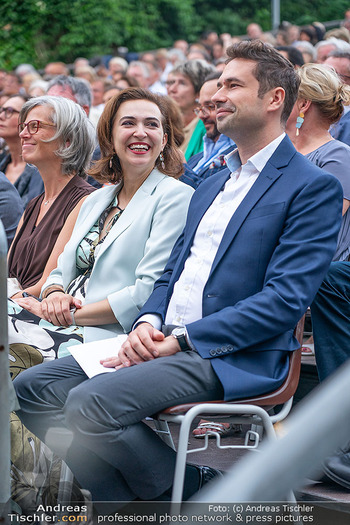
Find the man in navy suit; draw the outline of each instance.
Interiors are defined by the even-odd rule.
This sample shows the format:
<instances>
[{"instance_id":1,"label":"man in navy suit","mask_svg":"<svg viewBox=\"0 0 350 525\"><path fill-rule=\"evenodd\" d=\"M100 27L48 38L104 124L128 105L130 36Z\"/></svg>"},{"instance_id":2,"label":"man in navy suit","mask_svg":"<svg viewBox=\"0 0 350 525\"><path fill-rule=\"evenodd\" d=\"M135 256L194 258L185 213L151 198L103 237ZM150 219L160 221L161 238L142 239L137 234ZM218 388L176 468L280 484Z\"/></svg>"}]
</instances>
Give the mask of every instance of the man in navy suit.
<instances>
[{"instance_id":1,"label":"man in navy suit","mask_svg":"<svg viewBox=\"0 0 350 525\"><path fill-rule=\"evenodd\" d=\"M206 129L206 134L203 138L203 151L192 156L185 165L185 171L180 180L191 185L192 187L197 188L202 181L225 168L226 166L225 156L235 148L235 144L228 136L221 134L217 127L216 120L216 109L215 105L211 100L217 89L217 81L222 73L217 72L209 75L203 84L199 94L198 105L194 110L197 115L202 121Z\"/></svg>"},{"instance_id":2,"label":"man in navy suit","mask_svg":"<svg viewBox=\"0 0 350 525\"><path fill-rule=\"evenodd\" d=\"M229 400L273 391L287 375L289 354L299 346L293 335L294 327L311 302L327 271L336 247L342 207L342 191L339 182L298 154L284 132L285 123L297 97L298 80L292 65L271 47L258 41L237 43L228 50L229 61L218 82L218 90L212 100L216 104L218 129L234 140L238 148L228 159L228 168L204 181L195 192L191 202L184 232L177 241L163 275L156 283L152 295L141 311L132 331L117 356L104 361L104 366L118 369L115 373L101 374L89 380L71 356L24 371L15 381L21 408L19 415L27 427L56 448L48 438L47 429L55 436L58 430L70 433L65 459L81 485L91 491L94 500L169 499L174 470L175 453L141 420L174 404L222 399ZM195 492L216 472L188 464L186 471L184 500Z\"/></svg>"}]
</instances>

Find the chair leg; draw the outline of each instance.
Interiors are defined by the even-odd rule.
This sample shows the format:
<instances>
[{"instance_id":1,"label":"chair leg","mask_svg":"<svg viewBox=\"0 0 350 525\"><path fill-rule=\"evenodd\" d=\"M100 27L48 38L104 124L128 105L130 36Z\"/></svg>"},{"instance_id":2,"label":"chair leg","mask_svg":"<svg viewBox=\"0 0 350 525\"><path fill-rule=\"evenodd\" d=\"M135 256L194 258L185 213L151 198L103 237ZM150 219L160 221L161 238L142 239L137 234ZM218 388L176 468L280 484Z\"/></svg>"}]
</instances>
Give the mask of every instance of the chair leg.
<instances>
[{"instance_id":1,"label":"chair leg","mask_svg":"<svg viewBox=\"0 0 350 525\"><path fill-rule=\"evenodd\" d=\"M176 449L169 427L168 422L164 420L158 419L154 419L155 430L161 439L170 447L174 450L176 450Z\"/></svg>"},{"instance_id":2,"label":"chair leg","mask_svg":"<svg viewBox=\"0 0 350 525\"><path fill-rule=\"evenodd\" d=\"M184 416L181 423L180 428L175 469L172 496L171 512L174 516L180 512L181 504L183 493L186 463L189 438L192 422L197 417L198 407L194 407L187 412Z\"/></svg>"}]
</instances>

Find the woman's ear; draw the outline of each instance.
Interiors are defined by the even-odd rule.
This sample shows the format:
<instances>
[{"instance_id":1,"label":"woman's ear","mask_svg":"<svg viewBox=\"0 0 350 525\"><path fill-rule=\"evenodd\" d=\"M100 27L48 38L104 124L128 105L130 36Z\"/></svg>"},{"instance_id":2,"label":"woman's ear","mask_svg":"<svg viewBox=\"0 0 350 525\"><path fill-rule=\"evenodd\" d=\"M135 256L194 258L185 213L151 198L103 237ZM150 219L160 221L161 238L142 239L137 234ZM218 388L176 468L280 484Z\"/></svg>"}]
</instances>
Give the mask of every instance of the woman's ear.
<instances>
[{"instance_id":1,"label":"woman's ear","mask_svg":"<svg viewBox=\"0 0 350 525\"><path fill-rule=\"evenodd\" d=\"M168 136L166 132L163 137L162 144L162 148L163 150L168 141Z\"/></svg>"},{"instance_id":2,"label":"woman's ear","mask_svg":"<svg viewBox=\"0 0 350 525\"><path fill-rule=\"evenodd\" d=\"M312 103L312 101L305 99L298 99L298 106L299 112L306 113L310 107Z\"/></svg>"}]
</instances>

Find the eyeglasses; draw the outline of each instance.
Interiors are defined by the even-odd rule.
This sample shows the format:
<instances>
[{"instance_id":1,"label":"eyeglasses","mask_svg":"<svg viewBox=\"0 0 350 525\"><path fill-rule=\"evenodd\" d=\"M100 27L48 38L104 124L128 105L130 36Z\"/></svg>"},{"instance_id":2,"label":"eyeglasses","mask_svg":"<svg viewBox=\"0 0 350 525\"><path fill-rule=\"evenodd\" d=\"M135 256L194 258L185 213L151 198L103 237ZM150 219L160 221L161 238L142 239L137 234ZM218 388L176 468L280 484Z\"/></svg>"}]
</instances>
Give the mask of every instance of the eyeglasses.
<instances>
[{"instance_id":1,"label":"eyeglasses","mask_svg":"<svg viewBox=\"0 0 350 525\"><path fill-rule=\"evenodd\" d=\"M198 116L201 111L203 115L207 115L211 112L215 110L216 105L212 103L208 103L201 106L196 106L198 107L194 108L193 112Z\"/></svg>"},{"instance_id":2,"label":"eyeglasses","mask_svg":"<svg viewBox=\"0 0 350 525\"><path fill-rule=\"evenodd\" d=\"M41 127L45 126L56 127L54 124L49 123L37 120L32 120L26 123L24 122L19 123L18 126L19 133L21 133L27 126L27 130L30 135L36 134Z\"/></svg>"},{"instance_id":3,"label":"eyeglasses","mask_svg":"<svg viewBox=\"0 0 350 525\"><path fill-rule=\"evenodd\" d=\"M19 111L14 108L10 106L6 107L0 107L0 116L3 112L6 119L12 118L10 117L15 113L20 113L20 111Z\"/></svg>"}]
</instances>

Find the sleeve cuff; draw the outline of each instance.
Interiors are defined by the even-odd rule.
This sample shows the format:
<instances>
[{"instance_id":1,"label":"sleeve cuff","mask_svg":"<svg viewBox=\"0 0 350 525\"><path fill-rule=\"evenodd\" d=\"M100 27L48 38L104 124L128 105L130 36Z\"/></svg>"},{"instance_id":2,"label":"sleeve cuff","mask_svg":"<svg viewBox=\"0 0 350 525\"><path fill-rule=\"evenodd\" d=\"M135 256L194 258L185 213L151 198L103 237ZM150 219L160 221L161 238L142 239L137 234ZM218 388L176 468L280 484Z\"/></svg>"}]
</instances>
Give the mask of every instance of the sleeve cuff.
<instances>
[{"instance_id":1,"label":"sleeve cuff","mask_svg":"<svg viewBox=\"0 0 350 525\"><path fill-rule=\"evenodd\" d=\"M160 330L161 330L162 324L162 320L160 315L152 314L145 314L137 320L137 322L132 326L132 330L133 330L140 324L146 322L152 325L155 329Z\"/></svg>"}]
</instances>

